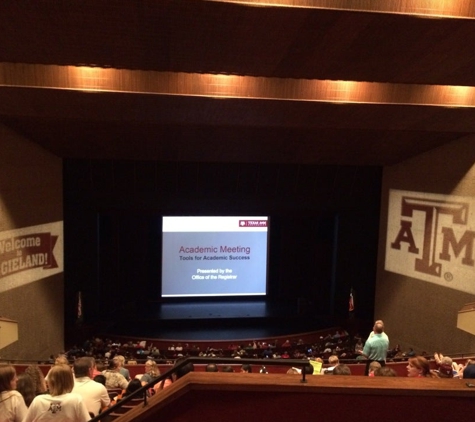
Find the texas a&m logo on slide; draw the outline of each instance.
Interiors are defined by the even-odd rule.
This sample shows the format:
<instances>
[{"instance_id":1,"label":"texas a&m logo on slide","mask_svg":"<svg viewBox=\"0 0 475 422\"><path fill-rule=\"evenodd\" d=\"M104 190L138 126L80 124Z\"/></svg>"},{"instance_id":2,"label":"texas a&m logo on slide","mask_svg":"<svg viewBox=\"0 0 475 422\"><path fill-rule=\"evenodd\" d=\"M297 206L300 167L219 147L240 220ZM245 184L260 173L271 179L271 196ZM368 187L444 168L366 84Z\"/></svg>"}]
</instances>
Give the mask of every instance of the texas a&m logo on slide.
<instances>
[{"instance_id":1,"label":"texas a&m logo on slide","mask_svg":"<svg viewBox=\"0 0 475 422\"><path fill-rule=\"evenodd\" d=\"M391 190L389 200L388 222L385 270L434 283L470 293L475 293L475 258L474 254L475 230L475 223L474 218L475 198Z\"/></svg>"}]
</instances>

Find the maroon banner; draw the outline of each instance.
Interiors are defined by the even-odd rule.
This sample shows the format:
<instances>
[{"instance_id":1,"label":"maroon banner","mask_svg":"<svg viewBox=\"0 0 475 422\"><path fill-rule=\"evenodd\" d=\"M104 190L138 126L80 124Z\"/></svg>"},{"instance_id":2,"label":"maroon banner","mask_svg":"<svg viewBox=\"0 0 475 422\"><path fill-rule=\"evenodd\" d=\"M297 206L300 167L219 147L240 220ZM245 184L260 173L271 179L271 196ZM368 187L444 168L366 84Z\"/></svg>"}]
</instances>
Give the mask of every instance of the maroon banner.
<instances>
[{"instance_id":1,"label":"maroon banner","mask_svg":"<svg viewBox=\"0 0 475 422\"><path fill-rule=\"evenodd\" d=\"M53 254L53 250L59 236L52 236L51 233L34 233L26 235L17 236L0 240L0 278L23 271L29 270L35 268L41 268L45 269L58 268L57 262Z\"/></svg>"}]
</instances>

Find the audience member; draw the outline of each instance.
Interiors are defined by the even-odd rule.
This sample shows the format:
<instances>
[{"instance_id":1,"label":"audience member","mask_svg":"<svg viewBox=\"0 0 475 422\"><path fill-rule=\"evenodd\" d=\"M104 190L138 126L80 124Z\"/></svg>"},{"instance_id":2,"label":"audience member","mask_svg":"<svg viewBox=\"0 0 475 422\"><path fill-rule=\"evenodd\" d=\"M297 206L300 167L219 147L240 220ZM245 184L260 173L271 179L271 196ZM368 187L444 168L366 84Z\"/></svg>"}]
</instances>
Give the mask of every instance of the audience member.
<instances>
[{"instance_id":1,"label":"audience member","mask_svg":"<svg viewBox=\"0 0 475 422\"><path fill-rule=\"evenodd\" d=\"M97 362L95 358L90 356L88 356L87 359L89 359L91 361L91 365L93 369L92 376L93 378L99 375L102 375L102 371L106 369L103 363L101 362ZM98 364L100 366L100 370L98 366Z\"/></svg>"},{"instance_id":2,"label":"audience member","mask_svg":"<svg viewBox=\"0 0 475 422\"><path fill-rule=\"evenodd\" d=\"M140 380L136 379L130 381L126 389L121 394L117 396L111 401L110 406L112 406L116 404L121 400L130 395L141 388L142 388L142 384ZM143 394L141 397L139 396L140 399L143 399Z\"/></svg>"},{"instance_id":3,"label":"audience member","mask_svg":"<svg viewBox=\"0 0 475 422\"><path fill-rule=\"evenodd\" d=\"M119 388L123 389L123 390L127 388L128 383L124 376L119 373L118 368L115 361L110 359L108 369L101 373L105 376L106 382L105 386L109 389Z\"/></svg>"},{"instance_id":4,"label":"audience member","mask_svg":"<svg viewBox=\"0 0 475 422\"><path fill-rule=\"evenodd\" d=\"M149 384L151 382L160 375L160 372L155 361L154 361L150 359L146 361L145 366L145 372L140 379L142 386Z\"/></svg>"},{"instance_id":5,"label":"audience member","mask_svg":"<svg viewBox=\"0 0 475 422\"><path fill-rule=\"evenodd\" d=\"M373 327L373 331L371 331L369 335L367 340L371 339L375 334L381 334L381 337L385 338L389 345L389 339L387 335L384 331L384 322L381 320L376 320ZM376 326L381 327L383 331L381 333L377 333L375 329Z\"/></svg>"},{"instance_id":6,"label":"audience member","mask_svg":"<svg viewBox=\"0 0 475 422\"><path fill-rule=\"evenodd\" d=\"M268 346L262 351L261 356L261 357L266 359L271 358L273 358L273 351L271 347L269 346Z\"/></svg>"},{"instance_id":7,"label":"audience member","mask_svg":"<svg viewBox=\"0 0 475 422\"><path fill-rule=\"evenodd\" d=\"M388 366L384 366L379 368L374 371L374 376L379 376L396 377L397 375L396 371Z\"/></svg>"},{"instance_id":8,"label":"audience member","mask_svg":"<svg viewBox=\"0 0 475 422\"><path fill-rule=\"evenodd\" d=\"M234 371L233 367L231 365L227 365L222 368L222 372L224 372L233 373Z\"/></svg>"},{"instance_id":9,"label":"audience member","mask_svg":"<svg viewBox=\"0 0 475 422\"><path fill-rule=\"evenodd\" d=\"M382 366L385 366L386 362L387 353L389 345L389 341L387 336L384 332L384 326L383 322L379 320L375 322L372 333L367 340L364 347L362 352L359 353L367 359L365 371L365 375L369 375L369 366L371 362L376 361Z\"/></svg>"},{"instance_id":10,"label":"audience member","mask_svg":"<svg viewBox=\"0 0 475 422\"><path fill-rule=\"evenodd\" d=\"M133 393L138 390L142 387L141 381L136 379L131 381L130 382L124 394L124 398L125 397Z\"/></svg>"},{"instance_id":11,"label":"audience member","mask_svg":"<svg viewBox=\"0 0 475 422\"><path fill-rule=\"evenodd\" d=\"M155 384L153 388L155 394L173 384L173 379L171 376L167 376L167 377L158 383Z\"/></svg>"},{"instance_id":12,"label":"audience member","mask_svg":"<svg viewBox=\"0 0 475 422\"><path fill-rule=\"evenodd\" d=\"M310 362L310 363L313 367L313 374L316 375L322 375L323 359L322 359L318 357L313 360L308 361Z\"/></svg>"},{"instance_id":13,"label":"audience member","mask_svg":"<svg viewBox=\"0 0 475 422\"><path fill-rule=\"evenodd\" d=\"M471 361L469 361L463 370L462 374L464 379L474 379L475 377L475 362Z\"/></svg>"},{"instance_id":14,"label":"audience member","mask_svg":"<svg viewBox=\"0 0 475 422\"><path fill-rule=\"evenodd\" d=\"M425 377L434 378L438 376L432 371L431 372L429 361L425 358L421 356L416 356L409 359L408 362L407 369L408 377Z\"/></svg>"},{"instance_id":15,"label":"audience member","mask_svg":"<svg viewBox=\"0 0 475 422\"><path fill-rule=\"evenodd\" d=\"M27 412L27 408L23 396L16 390L17 386L17 377L15 369L12 365L6 365L2 364L0 367L0 413L2 422L22 422Z\"/></svg>"},{"instance_id":16,"label":"audience member","mask_svg":"<svg viewBox=\"0 0 475 422\"><path fill-rule=\"evenodd\" d=\"M194 372L194 367L193 363L187 363L187 364L181 367L176 370L175 375L176 380L180 379L181 378L190 372ZM175 363L176 366L181 364L186 358L182 357L184 358L179 358Z\"/></svg>"},{"instance_id":17,"label":"audience member","mask_svg":"<svg viewBox=\"0 0 475 422\"><path fill-rule=\"evenodd\" d=\"M359 339L358 339L354 347L354 351L356 354L360 354L363 351L364 345L361 338Z\"/></svg>"},{"instance_id":18,"label":"audience member","mask_svg":"<svg viewBox=\"0 0 475 422\"><path fill-rule=\"evenodd\" d=\"M34 384L35 388L35 395L43 394L47 392L47 388L45 378L41 370L38 365L33 364L28 366L25 370L24 373L29 376L32 380Z\"/></svg>"},{"instance_id":19,"label":"audience member","mask_svg":"<svg viewBox=\"0 0 475 422\"><path fill-rule=\"evenodd\" d=\"M305 374L312 375L313 375L314 371L314 369L313 365L309 364L308 364L304 366L304 370Z\"/></svg>"},{"instance_id":20,"label":"audience member","mask_svg":"<svg viewBox=\"0 0 475 422\"><path fill-rule=\"evenodd\" d=\"M205 372L218 372L218 366L214 363L208 363L205 368Z\"/></svg>"},{"instance_id":21,"label":"audience member","mask_svg":"<svg viewBox=\"0 0 475 422\"><path fill-rule=\"evenodd\" d=\"M438 367L439 377L444 378L459 378L459 374L458 367L449 356L445 356L440 353L434 353L434 359Z\"/></svg>"},{"instance_id":22,"label":"audience member","mask_svg":"<svg viewBox=\"0 0 475 422\"><path fill-rule=\"evenodd\" d=\"M280 346L283 348L291 347L290 339L289 341L288 339Z\"/></svg>"},{"instance_id":23,"label":"audience member","mask_svg":"<svg viewBox=\"0 0 475 422\"><path fill-rule=\"evenodd\" d=\"M333 371L335 367L339 365L339 359L337 355L331 355L328 359L328 364L331 366L326 368L325 367L324 374L331 374Z\"/></svg>"},{"instance_id":24,"label":"audience member","mask_svg":"<svg viewBox=\"0 0 475 422\"><path fill-rule=\"evenodd\" d=\"M124 367L125 363L125 359L124 356L120 355L116 355L113 359L116 363L118 368L119 368L119 373L122 374L127 381L130 381L130 375L129 370Z\"/></svg>"},{"instance_id":25,"label":"audience member","mask_svg":"<svg viewBox=\"0 0 475 422\"><path fill-rule=\"evenodd\" d=\"M240 372L243 373L252 373L252 366L249 364L243 364L241 367L241 368Z\"/></svg>"},{"instance_id":26,"label":"audience member","mask_svg":"<svg viewBox=\"0 0 475 422\"><path fill-rule=\"evenodd\" d=\"M101 374L106 370L108 369L109 364L105 365L107 364L103 361L101 360L94 360L95 366L94 376Z\"/></svg>"},{"instance_id":27,"label":"audience member","mask_svg":"<svg viewBox=\"0 0 475 422\"><path fill-rule=\"evenodd\" d=\"M388 352L388 357L392 358L393 359L398 358L402 356L402 352L399 344L396 344L396 346Z\"/></svg>"},{"instance_id":28,"label":"audience member","mask_svg":"<svg viewBox=\"0 0 475 422\"><path fill-rule=\"evenodd\" d=\"M157 347L153 346L150 352L151 356L155 359L157 359L161 358L160 350Z\"/></svg>"},{"instance_id":29,"label":"audience member","mask_svg":"<svg viewBox=\"0 0 475 422\"><path fill-rule=\"evenodd\" d=\"M54 361L53 367L57 365L69 365L69 362L67 356L64 354L60 354L58 355L57 355ZM48 387L48 380L49 374L52 368L51 368L45 377L46 386Z\"/></svg>"},{"instance_id":30,"label":"audience member","mask_svg":"<svg viewBox=\"0 0 475 422\"><path fill-rule=\"evenodd\" d=\"M382 367L380 363L376 361L374 361L369 364L369 371L368 376L374 377L375 376L374 372Z\"/></svg>"},{"instance_id":31,"label":"audience member","mask_svg":"<svg viewBox=\"0 0 475 422\"><path fill-rule=\"evenodd\" d=\"M442 378L452 378L454 377L454 373L453 368L451 364L447 364L443 363L439 365L437 372L439 377Z\"/></svg>"},{"instance_id":32,"label":"audience member","mask_svg":"<svg viewBox=\"0 0 475 422\"><path fill-rule=\"evenodd\" d=\"M333 375L351 375L351 371L347 364L338 364L333 370Z\"/></svg>"},{"instance_id":33,"label":"audience member","mask_svg":"<svg viewBox=\"0 0 475 422\"><path fill-rule=\"evenodd\" d=\"M90 414L97 415L99 414L100 410L110 405L110 398L106 388L103 384L96 382L92 379L93 368L91 360L85 357L76 360L74 364L74 376L75 374L74 386L72 392L78 394L82 397L87 409Z\"/></svg>"},{"instance_id":34,"label":"audience member","mask_svg":"<svg viewBox=\"0 0 475 422\"><path fill-rule=\"evenodd\" d=\"M22 395L24 400L27 407L29 407L32 401L36 395L35 390L35 386L33 381L30 376L25 373L18 375L17 380L17 385L16 390Z\"/></svg>"},{"instance_id":35,"label":"audience member","mask_svg":"<svg viewBox=\"0 0 475 422\"><path fill-rule=\"evenodd\" d=\"M44 421L52 421L85 422L91 418L81 396L71 393L74 386L74 380L72 372L69 366L63 365L56 365L49 371L48 382L50 394L44 394L36 396L29 408L23 422L34 422L40 419Z\"/></svg>"},{"instance_id":36,"label":"audience member","mask_svg":"<svg viewBox=\"0 0 475 422\"><path fill-rule=\"evenodd\" d=\"M102 373L98 375L95 375L93 379L94 381L99 383L105 386L106 382L106 378L105 377Z\"/></svg>"}]
</instances>

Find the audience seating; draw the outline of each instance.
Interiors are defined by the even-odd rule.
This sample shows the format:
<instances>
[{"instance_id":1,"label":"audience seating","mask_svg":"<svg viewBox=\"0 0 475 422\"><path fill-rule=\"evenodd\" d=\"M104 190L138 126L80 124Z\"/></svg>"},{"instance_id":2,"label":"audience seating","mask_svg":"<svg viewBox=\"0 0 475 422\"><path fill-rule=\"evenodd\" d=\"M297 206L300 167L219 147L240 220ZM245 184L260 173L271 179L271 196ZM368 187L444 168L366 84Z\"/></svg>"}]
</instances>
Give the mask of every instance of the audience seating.
<instances>
[{"instance_id":1,"label":"audience seating","mask_svg":"<svg viewBox=\"0 0 475 422\"><path fill-rule=\"evenodd\" d=\"M110 388L108 389L107 389L109 396L111 400L115 398L117 396L121 394L123 390L120 388Z\"/></svg>"}]
</instances>

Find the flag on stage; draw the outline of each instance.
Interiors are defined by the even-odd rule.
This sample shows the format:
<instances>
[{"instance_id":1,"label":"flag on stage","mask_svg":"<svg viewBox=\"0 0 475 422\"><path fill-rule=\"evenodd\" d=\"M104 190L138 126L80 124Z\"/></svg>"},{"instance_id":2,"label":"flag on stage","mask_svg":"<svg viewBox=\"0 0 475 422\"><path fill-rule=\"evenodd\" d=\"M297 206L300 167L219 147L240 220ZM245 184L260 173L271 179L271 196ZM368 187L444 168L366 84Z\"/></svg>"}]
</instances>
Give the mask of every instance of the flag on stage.
<instances>
[{"instance_id":1,"label":"flag on stage","mask_svg":"<svg viewBox=\"0 0 475 422\"><path fill-rule=\"evenodd\" d=\"M78 294L77 307L77 322L82 322L83 318L82 301L82 294L79 290Z\"/></svg>"},{"instance_id":2,"label":"flag on stage","mask_svg":"<svg viewBox=\"0 0 475 422\"><path fill-rule=\"evenodd\" d=\"M349 302L349 312L355 311L354 310L354 301L353 292L351 289L350 293Z\"/></svg>"}]
</instances>

